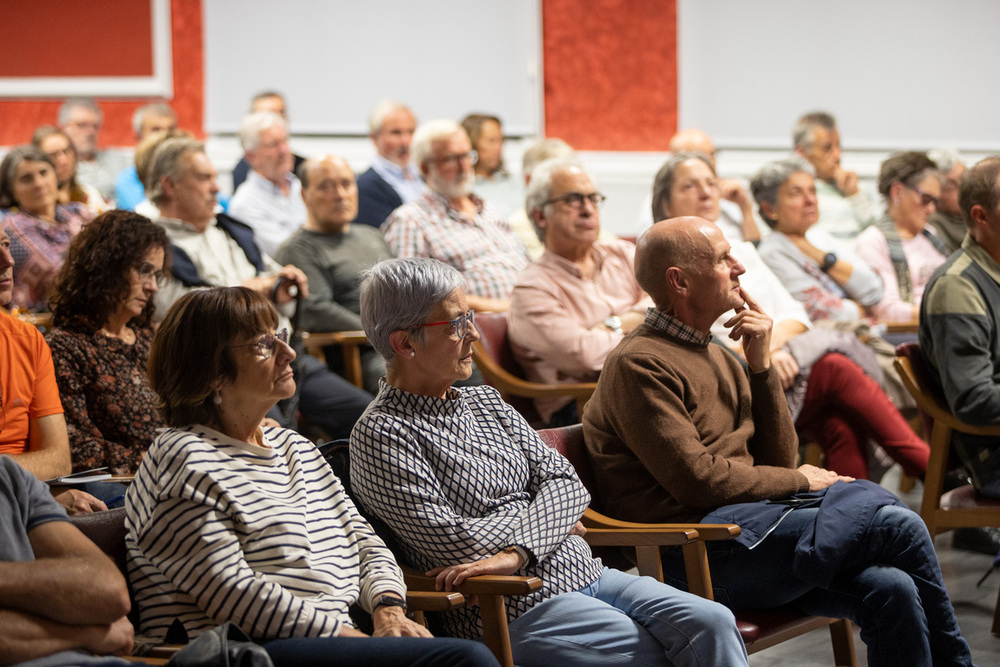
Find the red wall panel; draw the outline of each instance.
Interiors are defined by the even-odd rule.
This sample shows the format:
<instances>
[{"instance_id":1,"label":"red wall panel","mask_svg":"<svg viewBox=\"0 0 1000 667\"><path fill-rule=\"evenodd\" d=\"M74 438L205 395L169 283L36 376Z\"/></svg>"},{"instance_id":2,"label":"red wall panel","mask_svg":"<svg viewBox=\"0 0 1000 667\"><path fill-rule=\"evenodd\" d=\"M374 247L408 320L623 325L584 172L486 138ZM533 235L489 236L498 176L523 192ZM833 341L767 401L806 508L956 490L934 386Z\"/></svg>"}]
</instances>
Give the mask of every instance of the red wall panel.
<instances>
[{"instance_id":1,"label":"red wall panel","mask_svg":"<svg viewBox=\"0 0 1000 667\"><path fill-rule=\"evenodd\" d=\"M665 151L677 125L676 0L542 0L544 68L545 131L547 136L562 138L579 150Z\"/></svg>"}]
</instances>

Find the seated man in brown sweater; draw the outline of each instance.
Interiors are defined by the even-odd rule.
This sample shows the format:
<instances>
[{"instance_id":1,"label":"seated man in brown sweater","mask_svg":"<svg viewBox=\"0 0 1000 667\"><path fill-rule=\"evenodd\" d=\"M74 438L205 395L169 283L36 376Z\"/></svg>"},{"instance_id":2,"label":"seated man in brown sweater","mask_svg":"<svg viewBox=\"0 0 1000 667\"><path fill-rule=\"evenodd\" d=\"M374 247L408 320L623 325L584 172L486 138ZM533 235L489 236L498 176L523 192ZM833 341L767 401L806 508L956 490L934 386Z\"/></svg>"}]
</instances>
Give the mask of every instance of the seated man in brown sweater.
<instances>
[{"instance_id":1,"label":"seated man in brown sweater","mask_svg":"<svg viewBox=\"0 0 1000 667\"><path fill-rule=\"evenodd\" d=\"M635 261L636 278L655 303L642 325L630 332L606 360L597 388L583 415L586 442L605 507L613 517L636 522L738 522L744 530L738 540L708 544L715 599L736 610L791 605L810 615L848 618L860 626L870 665L900 664L971 665L968 645L960 634L930 538L919 517L878 486L808 465L793 469L798 442L769 351L772 321L739 283L744 268L730 253L729 244L718 227L701 218L687 217L658 222L638 239ZM727 324L732 338L742 342L748 370L720 345L711 345L710 324L732 307L737 313ZM687 587L682 555L676 549L664 552L663 563L667 583Z\"/></svg>"}]
</instances>

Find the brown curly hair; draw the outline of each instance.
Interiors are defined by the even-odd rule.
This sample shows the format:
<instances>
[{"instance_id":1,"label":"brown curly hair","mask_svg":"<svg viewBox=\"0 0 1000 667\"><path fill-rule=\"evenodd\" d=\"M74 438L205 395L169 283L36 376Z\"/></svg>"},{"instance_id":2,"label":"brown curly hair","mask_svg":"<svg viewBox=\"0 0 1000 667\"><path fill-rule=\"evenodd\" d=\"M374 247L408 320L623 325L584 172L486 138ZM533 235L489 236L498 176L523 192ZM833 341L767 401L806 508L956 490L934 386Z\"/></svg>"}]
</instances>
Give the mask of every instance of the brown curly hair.
<instances>
[{"instance_id":1,"label":"brown curly hair","mask_svg":"<svg viewBox=\"0 0 1000 667\"><path fill-rule=\"evenodd\" d=\"M170 243L163 229L146 217L130 211L112 210L102 214L89 223L72 241L63 265L57 277L49 304L55 326L71 331L89 335L100 329L128 295L130 290L129 271L140 267L145 256L151 249L158 247L165 251L163 273L169 275L171 254ZM130 320L130 324L139 327L149 327L155 306L151 298L140 315Z\"/></svg>"}]
</instances>

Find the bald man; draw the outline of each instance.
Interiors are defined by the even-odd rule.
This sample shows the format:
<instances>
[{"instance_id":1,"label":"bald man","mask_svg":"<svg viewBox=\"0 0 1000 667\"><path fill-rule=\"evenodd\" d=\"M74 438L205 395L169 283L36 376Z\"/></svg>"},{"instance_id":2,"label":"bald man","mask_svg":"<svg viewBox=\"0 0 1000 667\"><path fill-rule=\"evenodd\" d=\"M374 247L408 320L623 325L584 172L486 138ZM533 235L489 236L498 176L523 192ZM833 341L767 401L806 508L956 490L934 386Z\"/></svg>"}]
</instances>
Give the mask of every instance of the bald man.
<instances>
[{"instance_id":1,"label":"bald man","mask_svg":"<svg viewBox=\"0 0 1000 667\"><path fill-rule=\"evenodd\" d=\"M701 218L687 217L658 222L638 239L635 262L636 279L656 304L642 323L609 355L584 417L585 440L606 512L618 519L645 522L739 523L743 531L738 539L707 544L716 599L735 610L792 605L806 614L849 619L860 626L870 665L905 664L972 665L968 645L960 634L930 538L920 518L879 486L808 465L794 467L798 442L770 354L771 320L739 283L744 270L719 228ZM737 312L726 324L730 337L743 343L747 369L720 346L711 344L711 323L730 308ZM671 550L663 553L665 581L680 587L687 586L682 555Z\"/></svg>"},{"instance_id":2,"label":"bald man","mask_svg":"<svg viewBox=\"0 0 1000 667\"><path fill-rule=\"evenodd\" d=\"M308 332L350 331L361 330L358 283L361 272L382 260L393 256L381 234L372 226L353 224L358 214L358 189L354 175L346 161L339 157L327 155L307 160L297 169L302 188L301 195L307 214L306 222L283 243L276 256L279 262L298 266L308 277L310 289L300 314L300 326ZM373 348L362 351L363 374L366 390L376 394L378 380L385 372L383 363ZM334 365L340 363L340 355L328 355L329 362Z\"/></svg>"}]
</instances>

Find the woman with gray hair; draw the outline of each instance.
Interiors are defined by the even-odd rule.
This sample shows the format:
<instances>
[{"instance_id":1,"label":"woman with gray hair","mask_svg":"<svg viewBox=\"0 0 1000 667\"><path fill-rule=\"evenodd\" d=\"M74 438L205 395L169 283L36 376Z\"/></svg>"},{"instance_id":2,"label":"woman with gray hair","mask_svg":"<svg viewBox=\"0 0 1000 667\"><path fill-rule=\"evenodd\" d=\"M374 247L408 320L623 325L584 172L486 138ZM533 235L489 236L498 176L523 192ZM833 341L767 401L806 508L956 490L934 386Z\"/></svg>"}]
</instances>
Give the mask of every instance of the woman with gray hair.
<instances>
[{"instance_id":1,"label":"woman with gray hair","mask_svg":"<svg viewBox=\"0 0 1000 667\"><path fill-rule=\"evenodd\" d=\"M731 612L719 605L645 577L634 577L602 566L591 554L580 519L591 498L569 462L543 443L525 421L492 387L454 388L455 381L468 377L472 367L471 345L479 338L458 271L436 260L408 258L383 261L366 273L361 285L361 319L370 342L386 360L387 372L379 393L357 424L351 436L351 480L359 500L390 526L401 542L403 560L437 578L439 588L446 590L478 574L538 576L545 584L535 594L506 600L514 663L521 665L747 665L747 658ZM478 605L452 611L445 622L450 635L472 638L482 636Z\"/></svg>"},{"instance_id":2,"label":"woman with gray hair","mask_svg":"<svg viewBox=\"0 0 1000 667\"><path fill-rule=\"evenodd\" d=\"M758 204L760 215L773 231L758 246L759 254L795 298L803 303L811 320L857 320L872 313L872 309L883 297L882 282L878 275L846 245L825 231L813 227L820 216L813 168L803 158L791 157L765 164L751 180L751 190Z\"/></svg>"},{"instance_id":3,"label":"woman with gray hair","mask_svg":"<svg viewBox=\"0 0 1000 667\"><path fill-rule=\"evenodd\" d=\"M33 312L44 311L49 290L61 266L72 239L93 216L92 212L79 202L57 203L58 190L57 171L50 157L35 147L23 146L11 150L0 163L0 211L3 226L11 240L10 252L15 262L14 273L14 290L11 305Z\"/></svg>"}]
</instances>

